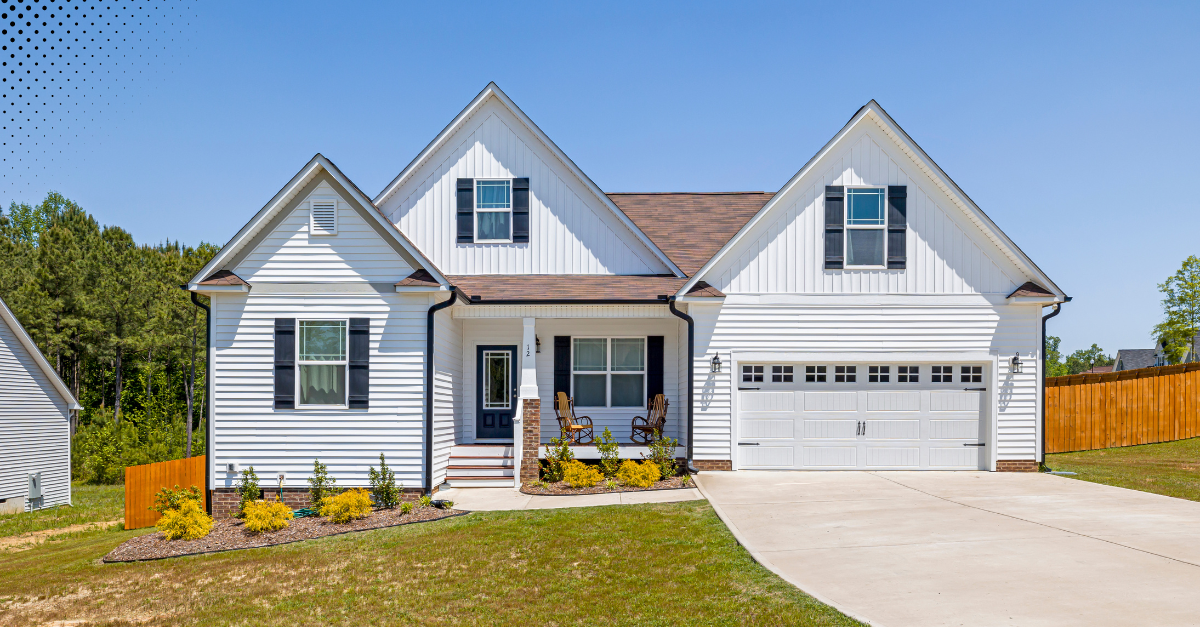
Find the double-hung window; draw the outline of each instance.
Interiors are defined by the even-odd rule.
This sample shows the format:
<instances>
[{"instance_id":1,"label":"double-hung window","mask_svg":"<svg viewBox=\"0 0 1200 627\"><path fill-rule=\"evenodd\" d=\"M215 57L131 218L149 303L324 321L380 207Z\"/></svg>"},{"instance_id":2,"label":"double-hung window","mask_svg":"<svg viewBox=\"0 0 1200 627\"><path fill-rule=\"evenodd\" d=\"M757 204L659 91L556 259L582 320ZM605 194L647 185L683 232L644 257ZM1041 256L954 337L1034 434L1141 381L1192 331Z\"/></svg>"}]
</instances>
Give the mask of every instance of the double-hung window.
<instances>
[{"instance_id":1,"label":"double-hung window","mask_svg":"<svg viewBox=\"0 0 1200 627\"><path fill-rule=\"evenodd\" d=\"M581 407L644 407L646 374L646 341L645 337L631 338L597 338L573 337L572 372L574 405Z\"/></svg>"},{"instance_id":2,"label":"double-hung window","mask_svg":"<svg viewBox=\"0 0 1200 627\"><path fill-rule=\"evenodd\" d=\"M886 188L846 188L846 198L847 207L845 235L846 267L885 267L886 253L886 222L887 192Z\"/></svg>"},{"instance_id":3,"label":"double-hung window","mask_svg":"<svg viewBox=\"0 0 1200 627\"><path fill-rule=\"evenodd\" d=\"M299 406L345 406L347 402L346 372L347 368L347 322L343 320L300 320L299 325L298 349L299 389Z\"/></svg>"},{"instance_id":4,"label":"double-hung window","mask_svg":"<svg viewBox=\"0 0 1200 627\"><path fill-rule=\"evenodd\" d=\"M481 243L512 242L512 181L508 179L499 180L477 179L475 183L475 234L475 241Z\"/></svg>"}]
</instances>

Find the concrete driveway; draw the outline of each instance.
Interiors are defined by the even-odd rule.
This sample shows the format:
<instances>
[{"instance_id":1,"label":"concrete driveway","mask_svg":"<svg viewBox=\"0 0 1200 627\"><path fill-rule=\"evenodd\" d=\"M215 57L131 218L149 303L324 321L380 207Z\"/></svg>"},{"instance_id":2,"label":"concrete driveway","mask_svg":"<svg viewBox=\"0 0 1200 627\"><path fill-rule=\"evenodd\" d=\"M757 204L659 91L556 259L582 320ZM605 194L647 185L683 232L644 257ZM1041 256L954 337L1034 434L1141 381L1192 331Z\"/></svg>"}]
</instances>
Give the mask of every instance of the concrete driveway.
<instances>
[{"instance_id":1,"label":"concrete driveway","mask_svg":"<svg viewBox=\"0 0 1200 627\"><path fill-rule=\"evenodd\" d=\"M758 560L806 592L865 622L882 627L937 626L1200 625L1200 503L1042 474L956 472L744 472L700 474L699 486L737 537Z\"/></svg>"}]
</instances>

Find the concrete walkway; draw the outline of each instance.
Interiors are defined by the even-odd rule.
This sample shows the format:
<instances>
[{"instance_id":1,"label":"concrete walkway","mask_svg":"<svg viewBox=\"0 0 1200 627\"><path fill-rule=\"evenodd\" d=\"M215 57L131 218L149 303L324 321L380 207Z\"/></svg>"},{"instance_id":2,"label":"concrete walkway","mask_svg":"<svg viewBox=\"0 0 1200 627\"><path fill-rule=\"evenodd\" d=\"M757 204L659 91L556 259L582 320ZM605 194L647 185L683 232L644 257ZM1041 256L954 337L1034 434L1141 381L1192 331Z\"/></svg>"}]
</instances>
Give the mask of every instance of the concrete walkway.
<instances>
[{"instance_id":1,"label":"concrete walkway","mask_svg":"<svg viewBox=\"0 0 1200 627\"><path fill-rule=\"evenodd\" d=\"M697 489L650 491L568 496L544 496L523 494L511 488L449 488L438 492L436 498L452 500L456 509L479 511L541 509L547 509L629 504L660 503L699 500L704 498Z\"/></svg>"},{"instance_id":2,"label":"concrete walkway","mask_svg":"<svg viewBox=\"0 0 1200 627\"><path fill-rule=\"evenodd\" d=\"M1200 503L1042 474L956 472L744 472L700 474L697 483L729 527L756 559L801 589L851 615L877 626L1004 626L1200 625Z\"/></svg>"}]
</instances>

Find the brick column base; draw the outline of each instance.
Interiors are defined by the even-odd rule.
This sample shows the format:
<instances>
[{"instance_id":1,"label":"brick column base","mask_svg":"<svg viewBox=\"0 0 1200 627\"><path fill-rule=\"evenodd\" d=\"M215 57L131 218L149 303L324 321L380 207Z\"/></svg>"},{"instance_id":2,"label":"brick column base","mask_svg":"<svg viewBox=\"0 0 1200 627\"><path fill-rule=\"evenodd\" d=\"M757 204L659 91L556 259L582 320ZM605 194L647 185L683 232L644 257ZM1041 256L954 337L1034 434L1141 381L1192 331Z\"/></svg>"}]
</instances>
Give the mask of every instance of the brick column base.
<instances>
[{"instance_id":1,"label":"brick column base","mask_svg":"<svg viewBox=\"0 0 1200 627\"><path fill-rule=\"evenodd\" d=\"M693 463L696 469L700 471L732 471L732 464L731 460L693 460Z\"/></svg>"},{"instance_id":2,"label":"brick column base","mask_svg":"<svg viewBox=\"0 0 1200 627\"><path fill-rule=\"evenodd\" d=\"M1038 472L1039 468L1038 463L1033 460L997 460L997 472Z\"/></svg>"},{"instance_id":3,"label":"brick column base","mask_svg":"<svg viewBox=\"0 0 1200 627\"><path fill-rule=\"evenodd\" d=\"M539 458L540 454L540 399L532 398L522 399L522 458L519 477L522 483L536 481L540 476Z\"/></svg>"}]
</instances>

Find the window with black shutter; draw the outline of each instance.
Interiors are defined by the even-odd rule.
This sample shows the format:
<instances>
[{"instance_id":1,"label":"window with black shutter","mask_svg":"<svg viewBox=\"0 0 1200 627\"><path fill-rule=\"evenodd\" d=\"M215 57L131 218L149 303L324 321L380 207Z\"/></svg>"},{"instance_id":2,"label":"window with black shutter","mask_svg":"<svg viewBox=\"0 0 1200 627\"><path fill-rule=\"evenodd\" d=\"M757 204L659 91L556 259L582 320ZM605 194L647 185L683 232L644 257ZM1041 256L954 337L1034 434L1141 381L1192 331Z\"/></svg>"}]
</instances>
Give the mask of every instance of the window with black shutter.
<instances>
[{"instance_id":1,"label":"window with black shutter","mask_svg":"<svg viewBox=\"0 0 1200 627\"><path fill-rule=\"evenodd\" d=\"M844 263L844 186L826 186L825 191L825 269L843 269Z\"/></svg>"},{"instance_id":2,"label":"window with black shutter","mask_svg":"<svg viewBox=\"0 0 1200 627\"><path fill-rule=\"evenodd\" d=\"M457 243L474 243L474 179L468 178L458 178L456 188L457 226Z\"/></svg>"},{"instance_id":3,"label":"window with black shutter","mask_svg":"<svg viewBox=\"0 0 1200 627\"><path fill-rule=\"evenodd\" d=\"M276 318L274 322L274 409L294 409L295 405L295 332L296 320L292 318Z\"/></svg>"},{"instance_id":4,"label":"window with black shutter","mask_svg":"<svg viewBox=\"0 0 1200 627\"><path fill-rule=\"evenodd\" d=\"M350 318L348 332L348 408L353 409L369 409L369 362L370 318Z\"/></svg>"}]
</instances>

